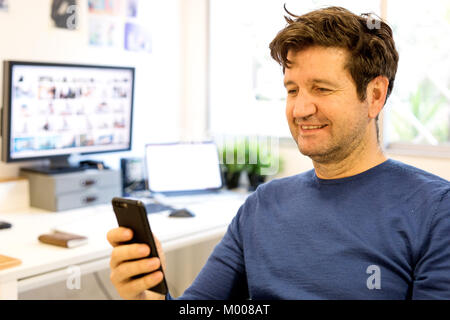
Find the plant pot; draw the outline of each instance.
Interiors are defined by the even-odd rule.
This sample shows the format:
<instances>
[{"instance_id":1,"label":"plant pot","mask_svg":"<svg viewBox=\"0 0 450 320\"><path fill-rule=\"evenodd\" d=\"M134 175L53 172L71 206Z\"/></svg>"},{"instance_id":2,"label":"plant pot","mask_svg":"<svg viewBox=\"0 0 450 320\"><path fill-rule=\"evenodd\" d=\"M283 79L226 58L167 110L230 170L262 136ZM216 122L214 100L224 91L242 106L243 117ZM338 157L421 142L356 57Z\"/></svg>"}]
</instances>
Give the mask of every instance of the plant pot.
<instances>
[{"instance_id":1,"label":"plant pot","mask_svg":"<svg viewBox=\"0 0 450 320\"><path fill-rule=\"evenodd\" d=\"M234 189L238 187L241 173L240 171L238 172L230 172L224 171L224 181L227 188L228 189Z\"/></svg>"},{"instance_id":2,"label":"plant pot","mask_svg":"<svg viewBox=\"0 0 450 320\"><path fill-rule=\"evenodd\" d=\"M257 174L255 173L248 173L249 185L248 190L251 191L255 191L258 186L266 181L266 176Z\"/></svg>"}]
</instances>

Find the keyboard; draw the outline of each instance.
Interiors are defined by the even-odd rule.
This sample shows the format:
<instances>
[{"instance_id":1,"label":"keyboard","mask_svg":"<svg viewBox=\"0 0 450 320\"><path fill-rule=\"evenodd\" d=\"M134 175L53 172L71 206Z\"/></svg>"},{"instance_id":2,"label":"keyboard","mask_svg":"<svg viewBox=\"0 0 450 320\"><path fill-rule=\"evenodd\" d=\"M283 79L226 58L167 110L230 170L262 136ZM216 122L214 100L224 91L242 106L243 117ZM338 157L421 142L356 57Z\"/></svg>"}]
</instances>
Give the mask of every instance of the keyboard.
<instances>
[{"instance_id":1,"label":"keyboard","mask_svg":"<svg viewBox=\"0 0 450 320\"><path fill-rule=\"evenodd\" d=\"M167 197L173 197L188 196L192 196L211 195L217 195L222 193L224 191L220 190L190 190L188 191L178 191L168 192L164 192L158 193L161 195Z\"/></svg>"},{"instance_id":2,"label":"keyboard","mask_svg":"<svg viewBox=\"0 0 450 320\"><path fill-rule=\"evenodd\" d=\"M166 205L161 203L151 202L147 202L149 203L145 203L145 206L147 214L155 213L168 210L174 210L174 208L168 205Z\"/></svg>"}]
</instances>

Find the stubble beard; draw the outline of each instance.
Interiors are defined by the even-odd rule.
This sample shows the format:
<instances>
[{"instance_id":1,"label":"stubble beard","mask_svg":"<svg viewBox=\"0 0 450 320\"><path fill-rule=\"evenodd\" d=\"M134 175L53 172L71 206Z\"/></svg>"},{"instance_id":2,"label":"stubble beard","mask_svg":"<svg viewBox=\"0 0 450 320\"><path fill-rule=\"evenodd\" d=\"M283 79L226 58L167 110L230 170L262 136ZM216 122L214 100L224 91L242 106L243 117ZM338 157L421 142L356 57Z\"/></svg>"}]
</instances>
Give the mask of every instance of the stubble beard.
<instances>
[{"instance_id":1,"label":"stubble beard","mask_svg":"<svg viewBox=\"0 0 450 320\"><path fill-rule=\"evenodd\" d=\"M300 137L294 138L300 152L311 159L315 162L321 164L328 164L340 162L347 158L359 147L363 147L362 143L367 127L362 120L351 128L347 135L339 139L331 134L329 146L325 146L309 151L301 147Z\"/></svg>"}]
</instances>

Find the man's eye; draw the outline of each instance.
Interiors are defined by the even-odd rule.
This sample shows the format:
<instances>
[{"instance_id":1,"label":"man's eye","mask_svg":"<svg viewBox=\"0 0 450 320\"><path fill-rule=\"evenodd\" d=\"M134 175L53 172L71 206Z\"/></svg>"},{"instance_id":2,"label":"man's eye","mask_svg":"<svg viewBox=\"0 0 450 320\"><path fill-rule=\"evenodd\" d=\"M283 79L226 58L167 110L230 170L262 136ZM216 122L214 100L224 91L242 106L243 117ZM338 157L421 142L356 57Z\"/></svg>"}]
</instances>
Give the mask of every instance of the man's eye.
<instances>
[{"instance_id":1,"label":"man's eye","mask_svg":"<svg viewBox=\"0 0 450 320\"><path fill-rule=\"evenodd\" d=\"M292 90L288 90L288 94L296 94L297 92L297 90L295 89L290 89Z\"/></svg>"},{"instance_id":2,"label":"man's eye","mask_svg":"<svg viewBox=\"0 0 450 320\"><path fill-rule=\"evenodd\" d=\"M317 89L316 87L316 91L320 92L321 93L327 93L331 91L331 90L326 88L322 88L318 87Z\"/></svg>"}]
</instances>

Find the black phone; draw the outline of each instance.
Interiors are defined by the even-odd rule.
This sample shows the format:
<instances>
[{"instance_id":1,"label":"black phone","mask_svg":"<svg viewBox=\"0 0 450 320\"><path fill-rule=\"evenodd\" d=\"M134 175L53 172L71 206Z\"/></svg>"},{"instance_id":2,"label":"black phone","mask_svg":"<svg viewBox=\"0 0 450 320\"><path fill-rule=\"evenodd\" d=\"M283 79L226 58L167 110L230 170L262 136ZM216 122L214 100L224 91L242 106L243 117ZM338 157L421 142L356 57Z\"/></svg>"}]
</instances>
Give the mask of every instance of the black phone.
<instances>
[{"instance_id":1,"label":"black phone","mask_svg":"<svg viewBox=\"0 0 450 320\"><path fill-rule=\"evenodd\" d=\"M128 198L113 197L112 201L113 209L115 213L119 226L129 228L133 230L133 238L124 244L135 243L143 243L148 245L151 251L148 257L157 257L159 258L156 246L148 220L144 203L142 201ZM168 288L164 277L162 282L154 287L148 289L165 295L168 293ZM135 279L145 276L146 274L141 274L132 278ZM163 271L161 265L159 269L162 273Z\"/></svg>"}]
</instances>

